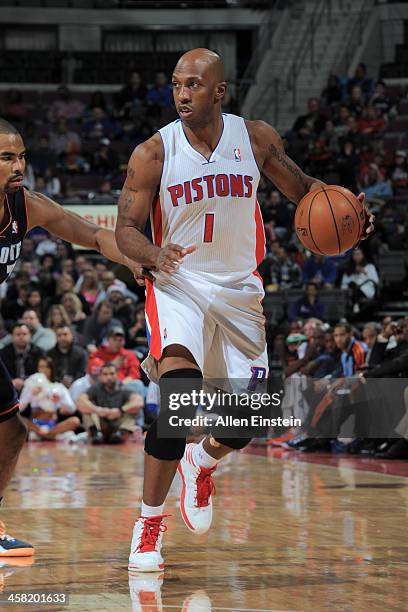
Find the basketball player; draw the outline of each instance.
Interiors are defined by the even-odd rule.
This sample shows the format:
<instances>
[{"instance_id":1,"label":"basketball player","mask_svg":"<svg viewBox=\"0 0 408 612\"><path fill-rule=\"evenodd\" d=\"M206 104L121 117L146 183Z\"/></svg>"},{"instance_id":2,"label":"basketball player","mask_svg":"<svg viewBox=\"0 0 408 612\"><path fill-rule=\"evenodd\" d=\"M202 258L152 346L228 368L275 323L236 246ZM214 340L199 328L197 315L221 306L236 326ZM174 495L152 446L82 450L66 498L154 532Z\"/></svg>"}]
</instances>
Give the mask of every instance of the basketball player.
<instances>
[{"instance_id":1,"label":"basketball player","mask_svg":"<svg viewBox=\"0 0 408 612\"><path fill-rule=\"evenodd\" d=\"M146 316L150 334L150 352L144 366L152 380L158 380L161 388L161 411L166 412L165 383L172 379L191 380L191 389L201 385L201 379L238 379L265 378L268 367L262 308L263 286L256 270L264 255L264 231L256 193L261 172L292 202L298 203L307 192L320 186L320 181L304 174L300 168L286 156L280 137L272 127L261 121L246 121L241 117L221 113L221 103L226 91L222 59L217 54L205 49L195 49L184 54L177 64L172 79L175 105L180 118L167 126L134 150L129 162L127 176L120 198L116 235L119 249L133 260L141 262L147 273ZM201 443L186 445L184 438L158 438L157 420L148 431L145 443L145 464L143 498L140 518L135 522L128 569L138 571L161 571L164 566L161 549L164 526L164 502L177 468L182 478L181 513L187 527L197 534L205 532L211 524L212 515L213 473L219 460L234 450L243 448L250 440L208 436ZM154 241L153 245L144 235L145 223L150 212ZM367 226L374 219L367 214Z\"/></svg>"},{"instance_id":2,"label":"basketball player","mask_svg":"<svg viewBox=\"0 0 408 612\"><path fill-rule=\"evenodd\" d=\"M27 232L37 226L44 227L51 233L70 243L74 243L98 251L109 259L129 266L133 272L140 272L140 267L131 262L118 251L113 231L101 228L66 210L53 201L41 194L27 191L22 187L23 175L25 168L25 147L21 136L13 126L0 118L0 284L6 281L20 257L22 243ZM7 484L11 477L22 446L26 438L26 428L19 415L19 407L17 395L5 366L0 359L0 503ZM29 544L7 535L4 524L0 521L0 557L32 556L35 549Z\"/></svg>"}]
</instances>

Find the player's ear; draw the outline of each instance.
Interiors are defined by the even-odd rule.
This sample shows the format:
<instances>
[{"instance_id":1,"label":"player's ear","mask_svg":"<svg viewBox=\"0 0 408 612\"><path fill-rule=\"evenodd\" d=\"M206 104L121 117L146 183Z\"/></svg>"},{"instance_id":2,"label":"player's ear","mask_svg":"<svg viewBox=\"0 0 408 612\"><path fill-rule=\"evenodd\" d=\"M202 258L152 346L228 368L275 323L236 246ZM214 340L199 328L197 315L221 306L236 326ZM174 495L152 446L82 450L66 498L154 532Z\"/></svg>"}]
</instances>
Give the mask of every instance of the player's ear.
<instances>
[{"instance_id":1,"label":"player's ear","mask_svg":"<svg viewBox=\"0 0 408 612\"><path fill-rule=\"evenodd\" d=\"M227 86L226 82L221 82L217 84L215 92L215 100L218 101L222 100L224 98L226 91Z\"/></svg>"}]
</instances>

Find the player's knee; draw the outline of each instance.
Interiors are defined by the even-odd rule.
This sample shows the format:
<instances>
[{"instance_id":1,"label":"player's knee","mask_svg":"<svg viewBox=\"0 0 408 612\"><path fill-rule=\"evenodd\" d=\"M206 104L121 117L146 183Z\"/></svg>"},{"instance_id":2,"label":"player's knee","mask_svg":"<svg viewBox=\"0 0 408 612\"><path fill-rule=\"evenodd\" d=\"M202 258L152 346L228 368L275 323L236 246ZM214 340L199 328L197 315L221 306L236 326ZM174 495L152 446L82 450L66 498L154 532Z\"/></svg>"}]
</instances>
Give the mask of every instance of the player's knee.
<instances>
[{"instance_id":1,"label":"player's knee","mask_svg":"<svg viewBox=\"0 0 408 612\"><path fill-rule=\"evenodd\" d=\"M159 460L180 460L183 456L185 448L185 438L158 438L157 427L158 421L156 420L151 426L146 434L144 450L148 454Z\"/></svg>"},{"instance_id":2,"label":"player's knee","mask_svg":"<svg viewBox=\"0 0 408 612\"><path fill-rule=\"evenodd\" d=\"M222 438L214 437L214 440L218 443L234 450L239 450L247 446L250 442L252 438Z\"/></svg>"},{"instance_id":3,"label":"player's knee","mask_svg":"<svg viewBox=\"0 0 408 612\"><path fill-rule=\"evenodd\" d=\"M185 430L181 428L176 431L179 437L175 438L171 436L171 432L169 424L169 415L174 413L169 411L170 401L170 396L174 394L190 393L194 390L200 389L202 384L202 375L200 371L195 368L181 368L168 371L162 375L159 382L160 392L160 414L158 418L152 425L147 433L145 441L145 452L154 457L161 460L180 460L184 453L187 428ZM193 413L194 407L192 404L186 409ZM184 414L186 408L179 410Z\"/></svg>"}]
</instances>

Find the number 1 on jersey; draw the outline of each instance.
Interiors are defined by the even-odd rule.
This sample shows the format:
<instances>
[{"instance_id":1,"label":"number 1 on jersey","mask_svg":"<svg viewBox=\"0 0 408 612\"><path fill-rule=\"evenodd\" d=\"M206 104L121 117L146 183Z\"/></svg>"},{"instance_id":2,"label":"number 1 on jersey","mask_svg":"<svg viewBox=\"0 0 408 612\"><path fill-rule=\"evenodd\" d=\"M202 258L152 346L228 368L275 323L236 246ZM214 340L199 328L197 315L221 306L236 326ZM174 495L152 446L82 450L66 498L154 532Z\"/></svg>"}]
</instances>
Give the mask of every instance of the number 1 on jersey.
<instances>
[{"instance_id":1,"label":"number 1 on jersey","mask_svg":"<svg viewBox=\"0 0 408 612\"><path fill-rule=\"evenodd\" d=\"M208 243L212 242L213 238L214 219L215 213L206 213L205 215L204 230L204 243Z\"/></svg>"}]
</instances>

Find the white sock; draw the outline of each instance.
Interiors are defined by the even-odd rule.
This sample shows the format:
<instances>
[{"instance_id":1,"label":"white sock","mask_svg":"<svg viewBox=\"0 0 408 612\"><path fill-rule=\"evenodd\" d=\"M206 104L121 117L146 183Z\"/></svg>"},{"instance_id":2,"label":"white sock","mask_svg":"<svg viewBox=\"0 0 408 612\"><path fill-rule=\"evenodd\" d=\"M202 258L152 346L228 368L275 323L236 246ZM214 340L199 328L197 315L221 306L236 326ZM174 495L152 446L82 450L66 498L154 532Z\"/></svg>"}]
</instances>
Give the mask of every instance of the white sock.
<instances>
[{"instance_id":1,"label":"white sock","mask_svg":"<svg viewBox=\"0 0 408 612\"><path fill-rule=\"evenodd\" d=\"M164 510L164 503L161 505L156 507L147 505L142 500L141 507L141 516L145 517L158 516L163 514Z\"/></svg>"},{"instance_id":2,"label":"white sock","mask_svg":"<svg viewBox=\"0 0 408 612\"><path fill-rule=\"evenodd\" d=\"M213 468L219 461L219 459L216 459L209 455L203 447L203 439L200 443L196 444L192 450L192 456L195 462L198 466L203 467L209 469Z\"/></svg>"}]
</instances>

